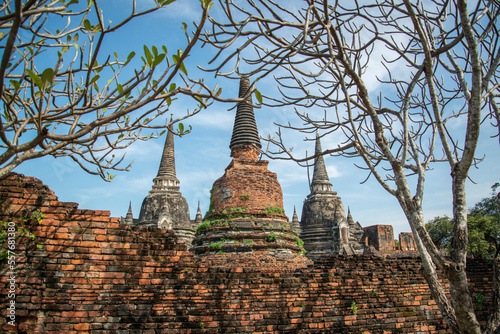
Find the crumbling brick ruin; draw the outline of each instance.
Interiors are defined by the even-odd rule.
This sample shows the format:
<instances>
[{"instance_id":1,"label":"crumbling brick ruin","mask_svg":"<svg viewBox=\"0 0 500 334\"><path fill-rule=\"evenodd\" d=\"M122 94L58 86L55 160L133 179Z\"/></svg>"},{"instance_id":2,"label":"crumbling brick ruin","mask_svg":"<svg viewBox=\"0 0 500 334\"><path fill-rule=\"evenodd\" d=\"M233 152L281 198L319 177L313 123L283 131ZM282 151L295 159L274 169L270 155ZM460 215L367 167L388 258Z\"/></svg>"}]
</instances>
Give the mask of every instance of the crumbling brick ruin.
<instances>
[{"instance_id":1,"label":"crumbling brick ruin","mask_svg":"<svg viewBox=\"0 0 500 334\"><path fill-rule=\"evenodd\" d=\"M276 174L268 170L268 161L259 160L260 141L251 104L249 78L242 78L239 96L247 100L238 105L230 146L232 159L222 176L214 182L209 211L203 219L199 204L195 220L191 221L186 200L181 195L175 168L173 132L169 128L160 166L151 191L144 200L139 218L134 220L130 206L125 218L111 218L108 211L79 209L76 203L59 202L54 193L38 179L13 173L0 180L0 221L14 223L18 232L27 229L30 233L16 236L16 262L14 270L3 264L0 273L0 283L14 288L0 289L1 327L18 333L59 333L64 332L115 333L430 333L446 332L447 328L426 284L411 232L400 235L400 248L396 249L391 225L378 225L362 228L349 211L346 217L341 199L332 189L322 155L316 158L310 196L306 198L300 223L295 211L290 222L283 209L283 196ZM491 300L491 263L469 260L467 267L472 294L484 296L478 308L479 319L484 322ZM14 299L15 326L8 325L11 303ZM322 153L319 135L316 141L316 153ZM396 253L398 257L383 257ZM16 298L9 297L12 290Z\"/></svg>"},{"instance_id":2,"label":"crumbling brick ruin","mask_svg":"<svg viewBox=\"0 0 500 334\"><path fill-rule=\"evenodd\" d=\"M284 212L282 191L276 174L267 169L268 161L259 160L259 153L261 148L250 95L250 82L248 78L242 78L240 86L239 97L247 99L238 104L230 147L232 160L226 169L224 175L215 181L211 190L210 207L202 225L198 227L192 249L195 254L208 256L219 253L245 253L249 257L255 258L257 263L264 257L275 263L280 263L287 266L305 267L309 262L305 257L298 255L302 250L302 245L297 232L289 221ZM231 256L231 264L236 265L241 257ZM203 261L208 261L206 256Z\"/></svg>"},{"instance_id":3,"label":"crumbling brick ruin","mask_svg":"<svg viewBox=\"0 0 500 334\"><path fill-rule=\"evenodd\" d=\"M177 239L173 231L156 227L142 227L119 224L119 218L111 218L108 211L78 209L78 204L59 202L51 190L36 179L13 173L0 181L1 221L14 220L18 229L24 224L17 219L39 209L44 215L41 223L28 219L27 224L37 238L31 241L25 236L16 238L17 263L15 287L16 327L7 325L8 289L0 288L0 327L3 332L34 333L197 333L441 333L447 330L421 272L419 258L411 257L394 259L374 256L352 255L327 256L305 268L279 267L268 261L266 270L253 266L255 258L234 268L221 262L213 264L204 262ZM484 322L491 300L491 265L486 262L468 260L467 267L472 295L482 293L486 298L478 308L479 320ZM7 266L1 265L0 282L5 288L9 275ZM213 255L230 261L227 255Z\"/></svg>"}]
</instances>

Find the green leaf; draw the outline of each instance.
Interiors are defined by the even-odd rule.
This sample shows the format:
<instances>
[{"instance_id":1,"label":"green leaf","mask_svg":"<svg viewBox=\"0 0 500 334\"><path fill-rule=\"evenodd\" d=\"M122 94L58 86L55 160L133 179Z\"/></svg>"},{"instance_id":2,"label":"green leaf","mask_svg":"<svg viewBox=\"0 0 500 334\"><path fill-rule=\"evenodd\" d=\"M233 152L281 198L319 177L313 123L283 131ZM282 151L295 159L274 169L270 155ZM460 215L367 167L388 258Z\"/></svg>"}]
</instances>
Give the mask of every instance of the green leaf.
<instances>
[{"instance_id":1,"label":"green leaf","mask_svg":"<svg viewBox=\"0 0 500 334\"><path fill-rule=\"evenodd\" d=\"M91 80L89 83L91 85L95 83L100 77L99 75L95 75Z\"/></svg>"},{"instance_id":2,"label":"green leaf","mask_svg":"<svg viewBox=\"0 0 500 334\"><path fill-rule=\"evenodd\" d=\"M173 92L171 91L175 90L176 86L176 84L174 83L172 83L169 88L169 92Z\"/></svg>"},{"instance_id":3,"label":"green leaf","mask_svg":"<svg viewBox=\"0 0 500 334\"><path fill-rule=\"evenodd\" d=\"M122 94L123 92L123 86L121 84L117 84L117 89L119 94Z\"/></svg>"},{"instance_id":4,"label":"green leaf","mask_svg":"<svg viewBox=\"0 0 500 334\"><path fill-rule=\"evenodd\" d=\"M4 38L5 34L4 32L0 32L0 40Z\"/></svg>"},{"instance_id":5,"label":"green leaf","mask_svg":"<svg viewBox=\"0 0 500 334\"><path fill-rule=\"evenodd\" d=\"M170 106L172 101L171 97L167 97L166 100L167 105Z\"/></svg>"},{"instance_id":6,"label":"green leaf","mask_svg":"<svg viewBox=\"0 0 500 334\"><path fill-rule=\"evenodd\" d=\"M40 90L42 86L42 81L40 77L36 74L35 73L28 69L26 69L26 71L28 75L34 83Z\"/></svg>"},{"instance_id":7,"label":"green leaf","mask_svg":"<svg viewBox=\"0 0 500 334\"><path fill-rule=\"evenodd\" d=\"M158 51L156 47L156 46L153 45L152 48L152 52L154 57L157 57L158 55Z\"/></svg>"},{"instance_id":8,"label":"green leaf","mask_svg":"<svg viewBox=\"0 0 500 334\"><path fill-rule=\"evenodd\" d=\"M261 93L257 90L255 90L255 96L259 103L262 104L262 100L263 101Z\"/></svg>"},{"instance_id":9,"label":"green leaf","mask_svg":"<svg viewBox=\"0 0 500 334\"><path fill-rule=\"evenodd\" d=\"M161 6L165 6L170 4L176 1L177 0L167 0L163 2L162 1Z\"/></svg>"},{"instance_id":10,"label":"green leaf","mask_svg":"<svg viewBox=\"0 0 500 334\"><path fill-rule=\"evenodd\" d=\"M20 82L14 80L10 80L11 85L14 87L15 91L18 91L20 87Z\"/></svg>"},{"instance_id":11,"label":"green leaf","mask_svg":"<svg viewBox=\"0 0 500 334\"><path fill-rule=\"evenodd\" d=\"M168 53L167 50L166 46L163 45L162 48L163 51L166 55Z\"/></svg>"},{"instance_id":12,"label":"green leaf","mask_svg":"<svg viewBox=\"0 0 500 334\"><path fill-rule=\"evenodd\" d=\"M211 0L202 0L202 2L205 8L206 7L208 11L214 4Z\"/></svg>"},{"instance_id":13,"label":"green leaf","mask_svg":"<svg viewBox=\"0 0 500 334\"><path fill-rule=\"evenodd\" d=\"M161 54L158 56L154 58L156 59L154 59L152 67L154 67L161 63L165 58L165 54Z\"/></svg>"},{"instance_id":14,"label":"green leaf","mask_svg":"<svg viewBox=\"0 0 500 334\"><path fill-rule=\"evenodd\" d=\"M222 88L219 88L216 94L215 95L216 97L220 96L221 92L222 92Z\"/></svg>"},{"instance_id":15,"label":"green leaf","mask_svg":"<svg viewBox=\"0 0 500 334\"><path fill-rule=\"evenodd\" d=\"M61 51L61 55L68 51L69 50L69 46L63 46Z\"/></svg>"},{"instance_id":16,"label":"green leaf","mask_svg":"<svg viewBox=\"0 0 500 334\"><path fill-rule=\"evenodd\" d=\"M152 57L151 53L146 45L144 45L144 51L147 62L147 64L151 66L152 62Z\"/></svg>"},{"instance_id":17,"label":"green leaf","mask_svg":"<svg viewBox=\"0 0 500 334\"><path fill-rule=\"evenodd\" d=\"M84 25L85 30L89 31L93 28L92 27L89 20L87 19L85 19L83 23Z\"/></svg>"},{"instance_id":18,"label":"green leaf","mask_svg":"<svg viewBox=\"0 0 500 334\"><path fill-rule=\"evenodd\" d=\"M73 37L73 43L76 43L78 41L79 37L78 33L76 33Z\"/></svg>"},{"instance_id":19,"label":"green leaf","mask_svg":"<svg viewBox=\"0 0 500 334\"><path fill-rule=\"evenodd\" d=\"M119 135L118 138L119 139L123 138L124 136L123 132L122 134Z\"/></svg>"},{"instance_id":20,"label":"green leaf","mask_svg":"<svg viewBox=\"0 0 500 334\"><path fill-rule=\"evenodd\" d=\"M182 26L181 29L185 31L187 31L187 24L184 22L182 22Z\"/></svg>"},{"instance_id":21,"label":"green leaf","mask_svg":"<svg viewBox=\"0 0 500 334\"><path fill-rule=\"evenodd\" d=\"M78 0L72 0L66 5L68 6L72 4L78 4Z\"/></svg>"},{"instance_id":22,"label":"green leaf","mask_svg":"<svg viewBox=\"0 0 500 334\"><path fill-rule=\"evenodd\" d=\"M97 25L93 27L92 34L94 34L100 31L101 31L101 27L98 23Z\"/></svg>"},{"instance_id":23,"label":"green leaf","mask_svg":"<svg viewBox=\"0 0 500 334\"><path fill-rule=\"evenodd\" d=\"M186 75L188 75L187 71L184 65L184 63L181 63L180 67L178 68Z\"/></svg>"},{"instance_id":24,"label":"green leaf","mask_svg":"<svg viewBox=\"0 0 500 334\"><path fill-rule=\"evenodd\" d=\"M179 133L182 133L180 134L184 133L184 127L183 123L179 123L178 125Z\"/></svg>"},{"instance_id":25,"label":"green leaf","mask_svg":"<svg viewBox=\"0 0 500 334\"><path fill-rule=\"evenodd\" d=\"M181 56L182 55L182 51L183 50L179 49L177 55L174 55L172 56L175 64L178 64ZM187 71L183 63L182 62L179 66L179 69L186 75L188 75Z\"/></svg>"},{"instance_id":26,"label":"green leaf","mask_svg":"<svg viewBox=\"0 0 500 334\"><path fill-rule=\"evenodd\" d=\"M129 63L134 57L136 53L133 51L128 55L128 56L125 64Z\"/></svg>"},{"instance_id":27,"label":"green leaf","mask_svg":"<svg viewBox=\"0 0 500 334\"><path fill-rule=\"evenodd\" d=\"M41 90L45 91L48 87L52 84L54 76L54 72L52 68L48 68L44 70L41 76L41 84L42 82Z\"/></svg>"}]
</instances>

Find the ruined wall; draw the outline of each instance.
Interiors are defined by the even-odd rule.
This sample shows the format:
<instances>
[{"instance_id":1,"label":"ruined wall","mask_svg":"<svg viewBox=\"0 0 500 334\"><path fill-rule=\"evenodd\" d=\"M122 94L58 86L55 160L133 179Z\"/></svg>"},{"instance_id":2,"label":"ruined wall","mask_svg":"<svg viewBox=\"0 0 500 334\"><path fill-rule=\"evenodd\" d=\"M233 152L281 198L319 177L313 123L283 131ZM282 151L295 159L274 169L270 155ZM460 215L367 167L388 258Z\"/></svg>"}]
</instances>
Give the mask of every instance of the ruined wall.
<instances>
[{"instance_id":1,"label":"ruined wall","mask_svg":"<svg viewBox=\"0 0 500 334\"><path fill-rule=\"evenodd\" d=\"M393 227L390 225L372 225L374 226L363 227L364 233L365 245L368 246L372 246L378 251L382 253L390 253L394 251L395 247Z\"/></svg>"},{"instance_id":2,"label":"ruined wall","mask_svg":"<svg viewBox=\"0 0 500 334\"><path fill-rule=\"evenodd\" d=\"M36 219L27 219L36 239L28 242L24 236L16 239L16 324L19 333L60 332L76 331L98 333L233 333L317 333L324 332L347 333L416 333L435 333L445 331L445 326L420 272L420 262L414 258L390 259L365 256L331 256L307 268L286 272L269 268L268 272L256 271L246 267L227 268L222 264L216 267L204 264L183 246L177 244L172 232L150 227L132 227L118 224L118 218L109 218L109 212L78 209L75 203L60 203L51 191L37 180L14 174L0 182L0 198L3 215L0 219L28 214L36 208L46 214L39 225ZM471 261L471 289L476 294L480 292L487 297L479 311L481 321L485 320L484 312L490 305L491 271L485 263ZM13 329L7 325L8 303L7 288L0 290L0 329ZM0 285L5 286L9 276L6 267L2 261Z\"/></svg>"},{"instance_id":3,"label":"ruined wall","mask_svg":"<svg viewBox=\"0 0 500 334\"><path fill-rule=\"evenodd\" d=\"M399 236L399 247L402 252L418 252L417 248L413 235L413 233L406 232L402 232Z\"/></svg>"}]
</instances>

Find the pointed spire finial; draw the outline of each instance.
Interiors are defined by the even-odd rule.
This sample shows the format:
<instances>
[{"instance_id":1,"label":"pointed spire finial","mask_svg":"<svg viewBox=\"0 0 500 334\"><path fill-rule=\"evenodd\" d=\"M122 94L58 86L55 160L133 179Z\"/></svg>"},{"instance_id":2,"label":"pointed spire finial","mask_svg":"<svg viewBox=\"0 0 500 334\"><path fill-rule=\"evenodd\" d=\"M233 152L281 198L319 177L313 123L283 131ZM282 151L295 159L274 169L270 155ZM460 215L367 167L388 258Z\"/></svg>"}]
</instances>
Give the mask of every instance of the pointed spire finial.
<instances>
[{"instance_id":1,"label":"pointed spire finial","mask_svg":"<svg viewBox=\"0 0 500 334\"><path fill-rule=\"evenodd\" d=\"M171 124L167 128L167 134L164 146L164 148L159 168L157 176L169 176L176 177L175 162L174 139L173 129ZM172 122L173 118L173 114L172 113L170 123Z\"/></svg>"},{"instance_id":2,"label":"pointed spire finial","mask_svg":"<svg viewBox=\"0 0 500 334\"><path fill-rule=\"evenodd\" d=\"M132 207L131 206L131 200L129 203L129 208L127 213L126 216L127 219L133 219Z\"/></svg>"},{"instance_id":3,"label":"pointed spire finial","mask_svg":"<svg viewBox=\"0 0 500 334\"><path fill-rule=\"evenodd\" d=\"M201 223L203 218L202 215L200 207L200 201L198 201L198 207L195 219L195 221L197 224Z\"/></svg>"},{"instance_id":4,"label":"pointed spire finial","mask_svg":"<svg viewBox=\"0 0 500 334\"><path fill-rule=\"evenodd\" d=\"M292 220L293 223L298 222L299 222L298 216L296 212L296 208L294 204L294 211L293 215Z\"/></svg>"},{"instance_id":5,"label":"pointed spire finial","mask_svg":"<svg viewBox=\"0 0 500 334\"><path fill-rule=\"evenodd\" d=\"M350 208L348 205L348 213L347 217L348 221L353 220L352 217L350 210Z\"/></svg>"},{"instance_id":6,"label":"pointed spire finial","mask_svg":"<svg viewBox=\"0 0 500 334\"><path fill-rule=\"evenodd\" d=\"M134 221L133 216L131 204L131 202L130 200L128 211L124 219L123 218L123 223L128 224L133 224Z\"/></svg>"},{"instance_id":7,"label":"pointed spire finial","mask_svg":"<svg viewBox=\"0 0 500 334\"><path fill-rule=\"evenodd\" d=\"M330 183L324 160L323 156L321 155L315 158L315 161L312 181L311 184L311 191L332 191L332 184ZM321 146L320 137L318 132L316 132L316 138L315 155L323 153Z\"/></svg>"},{"instance_id":8,"label":"pointed spire finial","mask_svg":"<svg viewBox=\"0 0 500 334\"><path fill-rule=\"evenodd\" d=\"M246 145L251 145L260 150L262 147L260 141L254 114L251 95L248 95L245 100L248 103L242 102L238 103L230 146L231 150L237 146ZM243 76L240 80L239 99L244 97L250 92L250 81L248 76Z\"/></svg>"}]
</instances>

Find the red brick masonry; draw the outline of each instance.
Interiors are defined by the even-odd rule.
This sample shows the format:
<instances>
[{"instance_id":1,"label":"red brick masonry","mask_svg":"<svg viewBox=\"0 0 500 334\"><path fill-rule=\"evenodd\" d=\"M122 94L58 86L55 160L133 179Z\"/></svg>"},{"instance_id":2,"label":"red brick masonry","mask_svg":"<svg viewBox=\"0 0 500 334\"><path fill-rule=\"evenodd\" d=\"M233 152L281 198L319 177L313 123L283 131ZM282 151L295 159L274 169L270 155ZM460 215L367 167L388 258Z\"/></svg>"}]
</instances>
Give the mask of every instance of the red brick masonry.
<instances>
[{"instance_id":1,"label":"red brick masonry","mask_svg":"<svg viewBox=\"0 0 500 334\"><path fill-rule=\"evenodd\" d=\"M270 172L267 168L269 162L264 160L258 160L259 151L254 146L240 146L232 150L232 155L233 159L226 169L224 175L215 181L211 193L211 198L210 209L214 211L207 216L221 216L223 212L232 213L230 209L235 209L239 208L243 209L245 214L258 216L263 215L268 207L283 209L283 203L282 190L277 178L276 173ZM273 213L273 216L286 218L284 214L280 213Z\"/></svg>"},{"instance_id":2,"label":"red brick masonry","mask_svg":"<svg viewBox=\"0 0 500 334\"><path fill-rule=\"evenodd\" d=\"M241 266L230 268L221 263L202 261L176 242L172 232L154 228L121 226L116 218L110 218L108 211L80 210L75 203L59 203L53 192L36 179L13 174L0 182L0 200L4 222L8 217L25 216L38 208L46 215L41 224L34 220L28 221L38 239L29 242L24 236L16 239L17 264L16 283L16 329L21 333L63 332L122 333L425 333L444 332L446 328L421 274L419 260L415 258L388 259L366 256L341 256L329 257L307 268L273 272L271 263L267 272ZM483 322L491 294L491 269L485 262L473 261L468 265L473 293L486 295L486 301L476 306ZM0 330L12 329L7 323L7 265L3 259L0 274ZM42 250L35 246L43 242Z\"/></svg>"}]
</instances>

